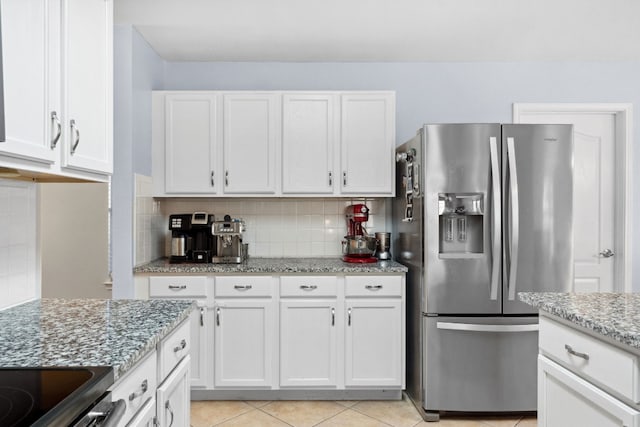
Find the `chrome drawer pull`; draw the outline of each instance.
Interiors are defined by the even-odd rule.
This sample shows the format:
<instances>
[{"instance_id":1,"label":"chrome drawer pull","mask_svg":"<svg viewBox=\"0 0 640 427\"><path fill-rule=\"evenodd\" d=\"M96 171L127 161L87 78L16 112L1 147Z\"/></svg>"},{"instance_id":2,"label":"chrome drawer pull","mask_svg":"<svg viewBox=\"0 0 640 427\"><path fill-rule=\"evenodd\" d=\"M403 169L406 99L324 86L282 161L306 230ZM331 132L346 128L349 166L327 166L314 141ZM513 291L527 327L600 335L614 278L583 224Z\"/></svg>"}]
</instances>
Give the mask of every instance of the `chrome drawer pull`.
<instances>
[{"instance_id":1,"label":"chrome drawer pull","mask_svg":"<svg viewBox=\"0 0 640 427\"><path fill-rule=\"evenodd\" d=\"M331 310L331 326L335 326L335 308L332 307Z\"/></svg>"},{"instance_id":2,"label":"chrome drawer pull","mask_svg":"<svg viewBox=\"0 0 640 427\"><path fill-rule=\"evenodd\" d=\"M366 285L365 288L372 291L376 291L381 289L384 287L381 285Z\"/></svg>"},{"instance_id":3,"label":"chrome drawer pull","mask_svg":"<svg viewBox=\"0 0 640 427\"><path fill-rule=\"evenodd\" d=\"M307 291L309 291L317 289L317 285L302 285L301 284L300 289Z\"/></svg>"},{"instance_id":4,"label":"chrome drawer pull","mask_svg":"<svg viewBox=\"0 0 640 427\"><path fill-rule=\"evenodd\" d=\"M179 346L174 347L173 351L176 352L183 350L186 346L187 343L185 339L182 339Z\"/></svg>"},{"instance_id":5,"label":"chrome drawer pull","mask_svg":"<svg viewBox=\"0 0 640 427\"><path fill-rule=\"evenodd\" d=\"M185 285L170 285L167 287L171 290L182 290L187 288L187 286Z\"/></svg>"},{"instance_id":6,"label":"chrome drawer pull","mask_svg":"<svg viewBox=\"0 0 640 427\"><path fill-rule=\"evenodd\" d=\"M348 326L351 326L351 321L352 309L350 308L348 308Z\"/></svg>"},{"instance_id":7,"label":"chrome drawer pull","mask_svg":"<svg viewBox=\"0 0 640 427\"><path fill-rule=\"evenodd\" d=\"M234 285L234 289L242 291L248 290L252 289L252 285Z\"/></svg>"},{"instance_id":8,"label":"chrome drawer pull","mask_svg":"<svg viewBox=\"0 0 640 427\"><path fill-rule=\"evenodd\" d=\"M577 357L583 358L585 360L589 360L589 355L585 353L575 351L570 345L566 344L564 346L568 353Z\"/></svg>"},{"instance_id":9,"label":"chrome drawer pull","mask_svg":"<svg viewBox=\"0 0 640 427\"><path fill-rule=\"evenodd\" d=\"M128 398L130 402L137 398L140 397L145 394L148 389L148 382L146 378L141 384L140 387L140 391L131 393Z\"/></svg>"}]
</instances>

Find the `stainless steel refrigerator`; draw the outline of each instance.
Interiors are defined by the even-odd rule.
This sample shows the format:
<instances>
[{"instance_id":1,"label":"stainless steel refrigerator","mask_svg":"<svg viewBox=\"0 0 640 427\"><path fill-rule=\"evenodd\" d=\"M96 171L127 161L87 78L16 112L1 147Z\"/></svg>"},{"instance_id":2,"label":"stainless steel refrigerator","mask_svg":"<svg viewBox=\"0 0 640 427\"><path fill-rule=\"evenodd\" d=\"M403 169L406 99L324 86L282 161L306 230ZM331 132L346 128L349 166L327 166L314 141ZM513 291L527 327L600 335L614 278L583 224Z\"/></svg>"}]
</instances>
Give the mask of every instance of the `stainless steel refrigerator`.
<instances>
[{"instance_id":1,"label":"stainless steel refrigerator","mask_svg":"<svg viewBox=\"0 0 640 427\"><path fill-rule=\"evenodd\" d=\"M407 278L407 392L426 419L437 420L441 411L486 412L520 412L536 410L537 311L518 300L517 293L524 291L570 291L573 279L572 248L573 142L571 125L436 124L423 126L415 137L397 148L397 195L393 203L394 257L409 268Z\"/></svg>"}]
</instances>

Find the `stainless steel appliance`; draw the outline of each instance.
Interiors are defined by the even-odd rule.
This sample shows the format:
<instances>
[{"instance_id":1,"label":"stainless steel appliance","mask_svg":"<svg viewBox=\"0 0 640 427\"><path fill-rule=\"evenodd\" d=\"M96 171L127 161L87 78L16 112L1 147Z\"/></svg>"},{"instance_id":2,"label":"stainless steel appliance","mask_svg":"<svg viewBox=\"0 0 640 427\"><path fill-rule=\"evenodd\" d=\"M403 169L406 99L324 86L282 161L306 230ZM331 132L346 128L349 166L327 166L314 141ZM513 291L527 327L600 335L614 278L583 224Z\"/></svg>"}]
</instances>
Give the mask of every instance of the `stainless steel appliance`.
<instances>
[{"instance_id":1,"label":"stainless steel appliance","mask_svg":"<svg viewBox=\"0 0 640 427\"><path fill-rule=\"evenodd\" d=\"M113 402L110 393L106 391L114 382L113 370L109 367L29 368L0 368L0 423L5 426L117 426L127 407L124 400Z\"/></svg>"},{"instance_id":2,"label":"stainless steel appliance","mask_svg":"<svg viewBox=\"0 0 640 427\"><path fill-rule=\"evenodd\" d=\"M171 248L170 263L176 263L185 262L206 263L210 262L214 252L214 247L211 235L211 225L214 221L214 215L202 212L197 212L186 214L172 214L169 218L169 230L171 230Z\"/></svg>"},{"instance_id":3,"label":"stainless steel appliance","mask_svg":"<svg viewBox=\"0 0 640 427\"><path fill-rule=\"evenodd\" d=\"M245 230L245 225L243 219L232 219L229 215L225 215L223 221L216 221L212 223L211 232L214 238L215 244L215 254L212 258L211 262L216 263L242 263L248 255L248 245L243 243L243 233Z\"/></svg>"},{"instance_id":4,"label":"stainless steel appliance","mask_svg":"<svg viewBox=\"0 0 640 427\"><path fill-rule=\"evenodd\" d=\"M393 200L394 253L398 261L407 266L407 392L427 420L437 420L441 411L490 412L535 411L536 404L537 315L533 308L518 301L517 291L569 291L572 286L572 219L573 153L572 126L561 125L441 124L423 126L414 138L397 148L397 197Z\"/></svg>"},{"instance_id":5,"label":"stainless steel appliance","mask_svg":"<svg viewBox=\"0 0 640 427\"><path fill-rule=\"evenodd\" d=\"M354 204L346 207L345 211L345 215L347 223L347 233L342 242L343 261L351 263L372 263L377 262L377 258L373 256L376 250L376 239L368 235L367 231L363 224L367 222L369 218L369 208L364 204Z\"/></svg>"},{"instance_id":6,"label":"stainless steel appliance","mask_svg":"<svg viewBox=\"0 0 640 427\"><path fill-rule=\"evenodd\" d=\"M5 142L6 140L5 124L4 103L4 85L3 69L2 38L2 28L1 30L2 14L0 9L0 142Z\"/></svg>"},{"instance_id":7,"label":"stainless steel appliance","mask_svg":"<svg viewBox=\"0 0 640 427\"><path fill-rule=\"evenodd\" d=\"M376 232L375 237L377 242L375 255L377 259L382 260L390 260L392 257L390 250L391 242L391 233L387 232Z\"/></svg>"}]
</instances>

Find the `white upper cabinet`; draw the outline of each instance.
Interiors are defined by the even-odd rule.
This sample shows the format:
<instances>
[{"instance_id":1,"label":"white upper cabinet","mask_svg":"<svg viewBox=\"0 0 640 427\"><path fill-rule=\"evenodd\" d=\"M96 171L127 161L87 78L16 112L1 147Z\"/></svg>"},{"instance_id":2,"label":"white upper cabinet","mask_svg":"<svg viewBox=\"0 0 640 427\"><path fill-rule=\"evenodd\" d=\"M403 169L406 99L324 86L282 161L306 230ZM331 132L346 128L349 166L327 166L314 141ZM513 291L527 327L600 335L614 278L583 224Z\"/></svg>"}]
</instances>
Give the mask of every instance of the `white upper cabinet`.
<instances>
[{"instance_id":1,"label":"white upper cabinet","mask_svg":"<svg viewBox=\"0 0 640 427\"><path fill-rule=\"evenodd\" d=\"M62 0L62 55L63 131L64 140L63 167L110 174L113 169L112 151L113 113L113 53L113 2L104 0Z\"/></svg>"},{"instance_id":2,"label":"white upper cabinet","mask_svg":"<svg viewBox=\"0 0 640 427\"><path fill-rule=\"evenodd\" d=\"M287 194L306 194L310 193L325 194L332 194L334 190L335 175L334 158L334 147L338 140L337 134L336 117L338 96L334 94L284 94L283 99L282 178L282 193Z\"/></svg>"},{"instance_id":3,"label":"white upper cabinet","mask_svg":"<svg viewBox=\"0 0 640 427\"><path fill-rule=\"evenodd\" d=\"M250 93L224 94L223 118L224 186L224 192L231 194L237 193L244 194L254 193L265 194L274 194L276 190L276 168L277 146L280 136L280 96L276 94Z\"/></svg>"},{"instance_id":4,"label":"white upper cabinet","mask_svg":"<svg viewBox=\"0 0 640 427\"><path fill-rule=\"evenodd\" d=\"M153 175L155 196L319 196L393 196L395 187L394 159L395 141L395 96L393 92L270 92L158 91L153 94Z\"/></svg>"},{"instance_id":5,"label":"white upper cabinet","mask_svg":"<svg viewBox=\"0 0 640 427\"><path fill-rule=\"evenodd\" d=\"M51 18L51 2L39 0L2 0L2 41L4 69L4 92L6 131L6 142L0 143L0 154L47 164L54 163L58 154L52 147L51 136L57 134L56 118L60 116L60 111L54 105L52 82L50 76L53 60L51 52L55 51L56 45L51 33L55 24Z\"/></svg>"},{"instance_id":6,"label":"white upper cabinet","mask_svg":"<svg viewBox=\"0 0 640 427\"><path fill-rule=\"evenodd\" d=\"M47 175L49 180L54 176L104 181L112 171L113 83L112 58L113 0L2 0L2 31L4 55L4 78L7 142L0 143L0 167L9 167Z\"/></svg>"},{"instance_id":7,"label":"white upper cabinet","mask_svg":"<svg viewBox=\"0 0 640 427\"><path fill-rule=\"evenodd\" d=\"M171 94L166 96L164 105L165 109L165 143L166 179L165 188L167 193L180 193L213 194L217 193L223 175L216 170L216 162L219 158L218 151L218 96L211 94L187 93L185 94Z\"/></svg>"},{"instance_id":8,"label":"white upper cabinet","mask_svg":"<svg viewBox=\"0 0 640 427\"><path fill-rule=\"evenodd\" d=\"M391 93L350 93L341 95L341 193L346 194L361 194L394 195L394 177L395 125L395 96Z\"/></svg>"}]
</instances>

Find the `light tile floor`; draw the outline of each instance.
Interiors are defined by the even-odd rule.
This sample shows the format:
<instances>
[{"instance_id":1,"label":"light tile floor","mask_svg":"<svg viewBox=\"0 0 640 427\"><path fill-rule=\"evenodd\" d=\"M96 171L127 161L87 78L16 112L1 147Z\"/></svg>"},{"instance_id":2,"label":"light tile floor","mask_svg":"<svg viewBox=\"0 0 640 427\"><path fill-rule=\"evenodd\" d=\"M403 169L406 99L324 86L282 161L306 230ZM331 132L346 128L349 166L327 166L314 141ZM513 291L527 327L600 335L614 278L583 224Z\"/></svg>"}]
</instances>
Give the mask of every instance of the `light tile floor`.
<instances>
[{"instance_id":1,"label":"light tile floor","mask_svg":"<svg viewBox=\"0 0 640 427\"><path fill-rule=\"evenodd\" d=\"M195 401L191 402L191 427L229 426L242 427L285 427L289 426L300 427L347 427L351 426L360 427L490 427L537 427L536 417L494 417L478 418L472 417L458 418L442 417L439 423L425 423L410 401L406 397L399 401Z\"/></svg>"}]
</instances>

